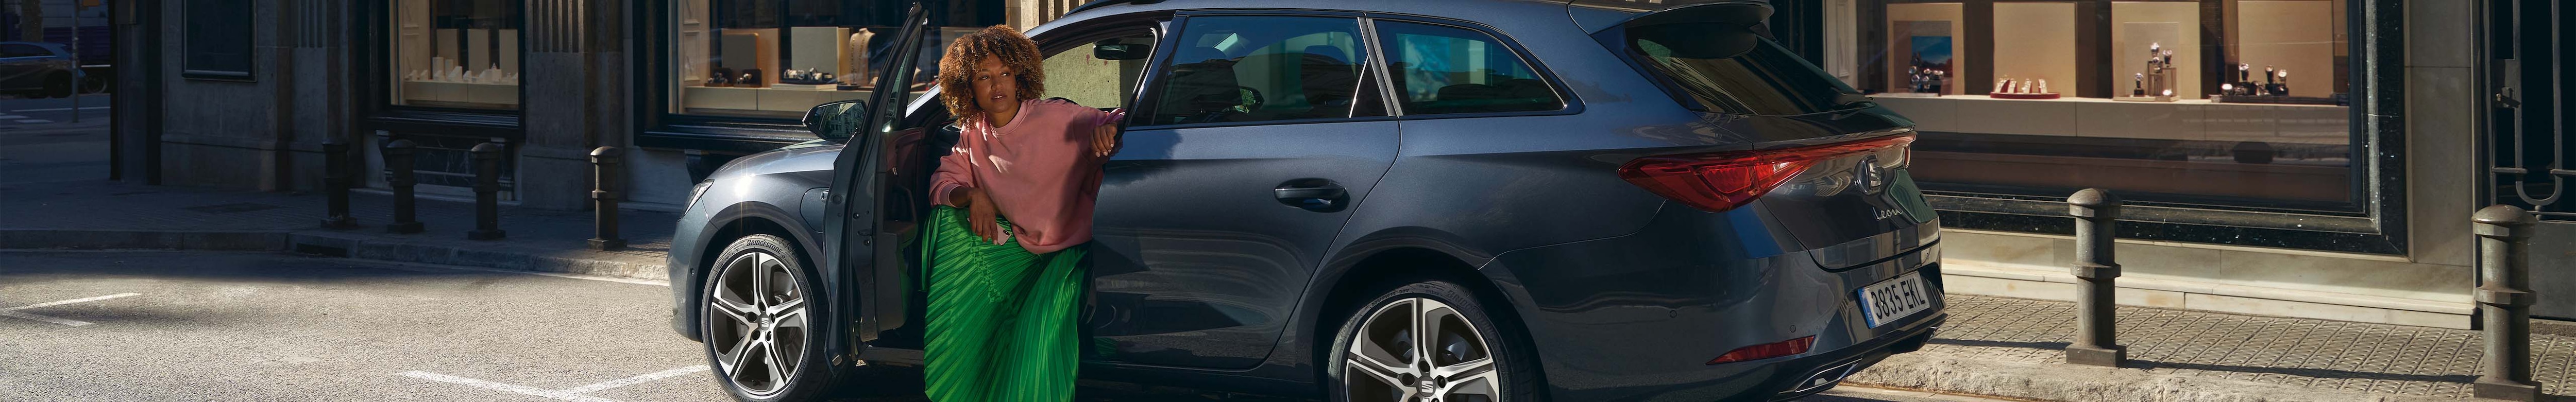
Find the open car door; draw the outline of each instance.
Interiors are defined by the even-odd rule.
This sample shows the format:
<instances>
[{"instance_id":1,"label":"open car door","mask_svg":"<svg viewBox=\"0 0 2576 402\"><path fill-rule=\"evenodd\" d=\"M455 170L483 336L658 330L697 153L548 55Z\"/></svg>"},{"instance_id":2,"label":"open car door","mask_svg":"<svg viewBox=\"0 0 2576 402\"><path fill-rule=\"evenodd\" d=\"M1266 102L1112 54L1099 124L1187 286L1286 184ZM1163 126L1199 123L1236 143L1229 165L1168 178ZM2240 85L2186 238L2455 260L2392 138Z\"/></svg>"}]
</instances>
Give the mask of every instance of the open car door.
<instances>
[{"instance_id":1,"label":"open car door","mask_svg":"<svg viewBox=\"0 0 2576 402\"><path fill-rule=\"evenodd\" d=\"M919 351L895 351L893 356L879 356L866 345L885 330L902 327L909 296L899 235L908 231L889 227L886 203L891 171L884 155L899 133L896 129L918 94L913 87L919 71L930 13L917 2L908 11L896 40L885 47L888 59L879 67L867 102L856 111L866 115L835 161L833 181L826 204L833 218L826 221L824 241L824 281L836 291L830 299L835 311L848 311L852 334L837 334L863 359L918 363Z\"/></svg>"}]
</instances>

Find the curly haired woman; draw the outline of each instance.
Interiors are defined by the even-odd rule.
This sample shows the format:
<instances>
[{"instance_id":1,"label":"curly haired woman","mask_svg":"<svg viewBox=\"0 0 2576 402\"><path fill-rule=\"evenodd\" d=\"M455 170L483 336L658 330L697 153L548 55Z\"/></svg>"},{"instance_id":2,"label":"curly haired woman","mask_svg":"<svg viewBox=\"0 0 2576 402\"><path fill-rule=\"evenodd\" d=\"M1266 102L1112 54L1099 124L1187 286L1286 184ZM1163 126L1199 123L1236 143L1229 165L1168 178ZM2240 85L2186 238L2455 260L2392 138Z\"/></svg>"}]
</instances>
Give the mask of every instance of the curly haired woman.
<instances>
[{"instance_id":1,"label":"curly haired woman","mask_svg":"<svg viewBox=\"0 0 2576 402\"><path fill-rule=\"evenodd\" d=\"M957 144L932 176L932 193L938 204L930 222L925 381L927 396L936 401L1070 401L1077 367L1076 319L1085 278L1082 245L1089 241L1094 201L1101 181L1101 163L1117 151L1116 123L1124 111L1106 112L1063 101L1038 99L1044 91L1040 54L1035 44L1013 28L996 25L959 38L943 53L937 78L942 100L963 129Z\"/></svg>"}]
</instances>

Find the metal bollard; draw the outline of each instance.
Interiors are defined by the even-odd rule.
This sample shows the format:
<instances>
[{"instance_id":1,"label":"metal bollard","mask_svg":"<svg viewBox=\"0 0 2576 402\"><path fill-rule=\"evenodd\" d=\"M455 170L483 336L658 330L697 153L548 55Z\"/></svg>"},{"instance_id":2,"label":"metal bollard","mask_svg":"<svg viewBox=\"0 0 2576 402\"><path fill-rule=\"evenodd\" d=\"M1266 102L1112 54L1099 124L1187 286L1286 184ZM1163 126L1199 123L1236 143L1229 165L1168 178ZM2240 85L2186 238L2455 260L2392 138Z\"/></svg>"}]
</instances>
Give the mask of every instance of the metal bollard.
<instances>
[{"instance_id":1,"label":"metal bollard","mask_svg":"<svg viewBox=\"0 0 2576 402\"><path fill-rule=\"evenodd\" d=\"M601 146L590 153L590 159L594 166L595 174L595 188L591 193L591 197L594 201L595 217L595 237L588 240L592 249L605 251L623 249L627 242L619 236L618 223L619 216L617 207L620 197L615 181L618 168L621 163L621 152L617 147Z\"/></svg>"},{"instance_id":2,"label":"metal bollard","mask_svg":"<svg viewBox=\"0 0 2576 402\"><path fill-rule=\"evenodd\" d=\"M385 163L390 171L387 181L394 194L393 207L393 222L387 225L386 230L391 233L406 234L423 232L424 225L416 219L416 205L415 188L416 182L415 144L409 140L395 139L384 145L382 150Z\"/></svg>"},{"instance_id":3,"label":"metal bollard","mask_svg":"<svg viewBox=\"0 0 2576 402\"><path fill-rule=\"evenodd\" d=\"M2507 205L2493 205L2473 213L2474 233L2480 238L2479 273L2481 284L2475 291L2483 321L2485 345L2480 374L2472 386L2476 398L2522 401L2536 401L2539 397L2541 384L2533 380L2530 353L2530 309L2536 298L2528 289L2527 244L2536 221L2533 215L2518 207Z\"/></svg>"},{"instance_id":4,"label":"metal bollard","mask_svg":"<svg viewBox=\"0 0 2576 402\"><path fill-rule=\"evenodd\" d=\"M2080 280L2077 297L2078 321L2076 340L2064 349L2068 363L2074 364L2116 367L2126 359L2125 347L2116 343L2115 314L2115 280L2121 272L2114 256L2114 241L2117 216L2122 203L2117 196L2100 189L2084 189L2069 197L2070 214L2075 217L2076 260L2071 273Z\"/></svg>"},{"instance_id":5,"label":"metal bollard","mask_svg":"<svg viewBox=\"0 0 2576 402\"><path fill-rule=\"evenodd\" d=\"M332 229L345 229L357 227L350 215L349 192L353 182L348 155L348 145L335 138L326 139L322 145L325 161L324 174L327 203L326 217L321 221L321 227Z\"/></svg>"},{"instance_id":6,"label":"metal bollard","mask_svg":"<svg viewBox=\"0 0 2576 402\"><path fill-rule=\"evenodd\" d=\"M506 232L498 228L498 216L497 193L499 189L499 161L503 147L500 143L486 142L474 146L469 151L474 162L476 181L474 188L476 215L476 229L467 232L467 239L472 240L497 240L506 237Z\"/></svg>"}]
</instances>

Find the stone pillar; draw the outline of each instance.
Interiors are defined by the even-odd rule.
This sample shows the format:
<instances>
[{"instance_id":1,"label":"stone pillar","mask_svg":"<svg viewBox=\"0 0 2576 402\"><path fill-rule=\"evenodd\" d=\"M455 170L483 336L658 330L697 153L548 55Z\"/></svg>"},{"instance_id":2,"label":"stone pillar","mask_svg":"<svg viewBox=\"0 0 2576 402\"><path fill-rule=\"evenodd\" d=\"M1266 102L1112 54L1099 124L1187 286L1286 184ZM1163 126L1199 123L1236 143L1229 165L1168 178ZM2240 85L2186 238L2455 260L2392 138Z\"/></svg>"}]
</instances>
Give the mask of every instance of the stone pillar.
<instances>
[{"instance_id":1,"label":"stone pillar","mask_svg":"<svg viewBox=\"0 0 2576 402\"><path fill-rule=\"evenodd\" d=\"M628 139L628 66L624 53L628 2L611 0L527 0L526 5L526 51L521 69L525 96L523 126L526 138L518 147L515 195L522 206L548 209L577 210L587 207L592 186L588 153L597 146L625 146Z\"/></svg>"}]
</instances>

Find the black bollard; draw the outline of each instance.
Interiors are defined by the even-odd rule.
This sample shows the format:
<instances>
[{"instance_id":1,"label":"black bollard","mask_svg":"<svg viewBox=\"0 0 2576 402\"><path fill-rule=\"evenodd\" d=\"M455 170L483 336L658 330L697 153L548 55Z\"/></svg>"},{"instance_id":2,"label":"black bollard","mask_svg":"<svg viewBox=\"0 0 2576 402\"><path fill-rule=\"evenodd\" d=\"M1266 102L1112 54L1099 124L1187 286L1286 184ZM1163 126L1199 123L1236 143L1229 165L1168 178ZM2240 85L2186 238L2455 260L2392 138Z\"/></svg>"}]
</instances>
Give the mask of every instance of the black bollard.
<instances>
[{"instance_id":1,"label":"black bollard","mask_svg":"<svg viewBox=\"0 0 2576 402\"><path fill-rule=\"evenodd\" d=\"M2121 203L2118 197L2102 189L2084 189L2069 197L2070 214L2075 217L2076 260L2071 273L2079 279L2077 300L2078 324L2076 340L2064 349L2068 363L2074 364L2116 367L2126 358L2125 347L2116 343L2115 314L2115 278L2121 275L2114 254L2114 242L2116 222Z\"/></svg>"},{"instance_id":2,"label":"black bollard","mask_svg":"<svg viewBox=\"0 0 2576 402\"><path fill-rule=\"evenodd\" d=\"M618 223L619 216L617 207L620 197L615 181L617 176L616 172L621 163L621 152L617 147L601 146L590 153L590 161L594 164L595 178L595 188L591 193L595 206L595 236L588 241L593 250L618 250L626 247L626 241L619 236Z\"/></svg>"},{"instance_id":3,"label":"black bollard","mask_svg":"<svg viewBox=\"0 0 2576 402\"><path fill-rule=\"evenodd\" d=\"M324 174L327 203L326 217L321 221L321 227L332 229L345 229L357 227L349 212L349 192L352 185L352 174L348 156L348 145L335 138L327 139L322 145L325 161Z\"/></svg>"},{"instance_id":4,"label":"black bollard","mask_svg":"<svg viewBox=\"0 0 2576 402\"><path fill-rule=\"evenodd\" d=\"M416 220L416 205L415 188L416 182L415 144L409 140L395 139L383 146L383 159L390 172L387 181L394 194L393 207L393 222L386 226L387 232L402 234L419 233L425 230L423 224Z\"/></svg>"},{"instance_id":5,"label":"black bollard","mask_svg":"<svg viewBox=\"0 0 2576 402\"><path fill-rule=\"evenodd\" d=\"M506 233L497 227L498 215L497 193L500 189L499 182L500 171L499 166L503 146L499 143L488 142L475 145L469 151L473 159L476 181L474 188L476 215L476 229L467 232L467 239L472 240L497 240L505 237Z\"/></svg>"},{"instance_id":6,"label":"black bollard","mask_svg":"<svg viewBox=\"0 0 2576 402\"><path fill-rule=\"evenodd\" d=\"M2537 299L2529 290L2528 243L2536 218L2517 206L2493 205L2473 213L2474 232L2480 239L2479 273L2481 284L2475 291L2482 317L2485 345L2480 374L2473 383L2473 394L2476 398L2521 401L2534 401L2540 398L2540 383L2532 379L2530 308Z\"/></svg>"}]
</instances>

